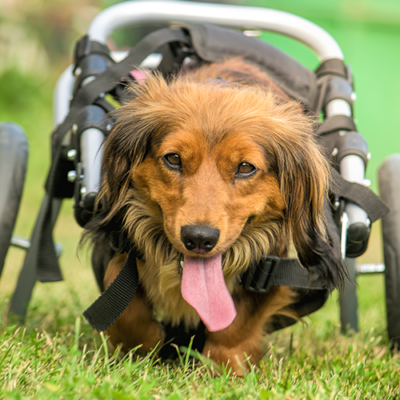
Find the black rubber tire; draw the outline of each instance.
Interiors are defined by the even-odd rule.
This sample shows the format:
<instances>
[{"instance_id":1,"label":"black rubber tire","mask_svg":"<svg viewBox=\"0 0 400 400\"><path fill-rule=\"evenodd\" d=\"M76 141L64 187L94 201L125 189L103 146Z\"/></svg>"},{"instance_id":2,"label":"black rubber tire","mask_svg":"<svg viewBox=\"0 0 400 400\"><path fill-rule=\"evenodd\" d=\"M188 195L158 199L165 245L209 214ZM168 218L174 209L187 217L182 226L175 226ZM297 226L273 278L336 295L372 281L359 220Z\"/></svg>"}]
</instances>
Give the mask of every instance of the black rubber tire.
<instances>
[{"instance_id":1,"label":"black rubber tire","mask_svg":"<svg viewBox=\"0 0 400 400\"><path fill-rule=\"evenodd\" d=\"M385 272L386 303L388 335L392 342L394 347L400 348L400 154L396 154L387 158L380 167L378 173L380 195L390 208L390 212L382 219L382 230Z\"/></svg>"},{"instance_id":2,"label":"black rubber tire","mask_svg":"<svg viewBox=\"0 0 400 400\"><path fill-rule=\"evenodd\" d=\"M28 158L28 143L27 138L22 128L15 124L11 123L1 123L0 126L0 277L2 272L17 216L24 184Z\"/></svg>"}]
</instances>

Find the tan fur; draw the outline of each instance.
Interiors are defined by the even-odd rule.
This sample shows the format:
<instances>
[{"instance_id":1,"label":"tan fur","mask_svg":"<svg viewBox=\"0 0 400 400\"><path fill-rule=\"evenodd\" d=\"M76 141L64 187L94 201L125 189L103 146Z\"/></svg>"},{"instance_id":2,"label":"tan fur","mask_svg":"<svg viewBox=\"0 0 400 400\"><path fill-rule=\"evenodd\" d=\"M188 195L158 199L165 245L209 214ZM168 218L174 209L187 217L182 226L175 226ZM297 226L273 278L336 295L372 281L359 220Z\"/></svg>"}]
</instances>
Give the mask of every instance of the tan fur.
<instances>
[{"instance_id":1,"label":"tan fur","mask_svg":"<svg viewBox=\"0 0 400 400\"><path fill-rule=\"evenodd\" d=\"M158 74L148 78L145 85L131 87L137 97L117 111L115 128L106 141L100 201L110 205L109 213L102 222L105 226L123 210L124 229L143 255L144 263L138 261L140 290L128 308L107 333L114 347L121 342L125 350L141 344L146 352L163 340L163 334L157 322L177 324L183 322L187 328L196 327L199 322L198 314L181 296L180 256L188 253L180 238L181 227L185 225L205 224L220 229L220 237L216 246L205 257L223 254L223 272L227 286L233 297L238 314L234 322L225 330L208 334L204 352L217 361L237 368L246 356L251 356L251 362L257 363L262 355L262 339L266 324L272 315L280 313L296 317L288 307L296 300L290 288L276 287L267 295L256 295L246 292L238 285L240 274L267 254L286 257L288 244L292 240L298 252L311 244L308 234L312 227L323 240L325 236L325 223L322 208L328 180L327 166L313 138L310 119L302 114L300 105L287 97L257 66L235 59L188 70L168 83ZM184 179L166 168L160 160L166 153L179 153L184 167ZM234 179L234 170L240 162L249 162L257 167L258 173L250 179ZM109 265L104 283L108 286L121 268L125 256L116 255ZM123 137L124 156L119 156L117 144ZM219 76L229 82L214 80Z\"/></svg>"}]
</instances>

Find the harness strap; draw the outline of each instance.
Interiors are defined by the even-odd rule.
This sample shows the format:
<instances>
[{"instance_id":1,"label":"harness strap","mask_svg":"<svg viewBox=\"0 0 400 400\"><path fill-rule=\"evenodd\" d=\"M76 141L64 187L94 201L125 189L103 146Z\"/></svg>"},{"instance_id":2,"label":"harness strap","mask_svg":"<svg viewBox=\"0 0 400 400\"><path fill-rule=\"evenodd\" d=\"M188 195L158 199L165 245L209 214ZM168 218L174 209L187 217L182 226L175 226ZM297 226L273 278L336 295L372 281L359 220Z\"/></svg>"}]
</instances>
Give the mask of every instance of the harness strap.
<instances>
[{"instance_id":1,"label":"harness strap","mask_svg":"<svg viewBox=\"0 0 400 400\"><path fill-rule=\"evenodd\" d=\"M113 282L83 314L86 319L93 328L101 332L109 328L123 312L133 298L137 290L139 278L136 262L137 252L133 248L129 253L123 267ZM242 284L246 290L259 293L267 293L272 286L288 286L306 289L321 290L327 290L325 284L320 280L311 281L309 272L303 267L297 259L281 258L273 256L267 256L261 260L259 264L249 269L242 277Z\"/></svg>"},{"instance_id":2,"label":"harness strap","mask_svg":"<svg viewBox=\"0 0 400 400\"><path fill-rule=\"evenodd\" d=\"M242 284L246 291L257 293L267 293L272 286L284 286L297 287L307 289L311 289L322 290L327 289L325 284L321 281L317 280L311 281L309 271L301 265L298 259L290 258L281 258L274 256L266 256L256 265L251 267L242 275L241 280Z\"/></svg>"},{"instance_id":3,"label":"harness strap","mask_svg":"<svg viewBox=\"0 0 400 400\"><path fill-rule=\"evenodd\" d=\"M356 203L365 210L372 223L386 215L390 210L383 200L370 189L363 185L345 180L335 168L331 166L330 169L331 179L330 190L335 196L347 199Z\"/></svg>"},{"instance_id":4,"label":"harness strap","mask_svg":"<svg viewBox=\"0 0 400 400\"><path fill-rule=\"evenodd\" d=\"M84 316L91 326L100 332L104 331L110 327L123 312L132 300L137 291L139 279L136 261L136 252L131 250L121 270L115 279L90 307L83 313Z\"/></svg>"},{"instance_id":5,"label":"harness strap","mask_svg":"<svg viewBox=\"0 0 400 400\"><path fill-rule=\"evenodd\" d=\"M173 30L166 28L154 32L149 35L130 51L127 57L119 63L115 64L99 75L96 79L84 86L78 89L72 101L69 113L63 122L56 129L52 137L52 161L49 173L46 181L47 201L42 204L43 211L39 216L36 223L38 239L36 242L38 247L37 251L38 257L36 265L37 275L37 279L42 282L55 281L61 281L62 277L56 254L54 250L54 242L52 233L53 227L51 222L52 208L51 198L54 197L54 189L60 162L62 155L62 143L65 136L71 127L82 108L93 103L101 93L109 92L121 82L121 78L128 74L126 72L131 70L133 66L140 65L145 58L164 44L172 42L182 42L190 47L190 40L182 30Z\"/></svg>"}]
</instances>

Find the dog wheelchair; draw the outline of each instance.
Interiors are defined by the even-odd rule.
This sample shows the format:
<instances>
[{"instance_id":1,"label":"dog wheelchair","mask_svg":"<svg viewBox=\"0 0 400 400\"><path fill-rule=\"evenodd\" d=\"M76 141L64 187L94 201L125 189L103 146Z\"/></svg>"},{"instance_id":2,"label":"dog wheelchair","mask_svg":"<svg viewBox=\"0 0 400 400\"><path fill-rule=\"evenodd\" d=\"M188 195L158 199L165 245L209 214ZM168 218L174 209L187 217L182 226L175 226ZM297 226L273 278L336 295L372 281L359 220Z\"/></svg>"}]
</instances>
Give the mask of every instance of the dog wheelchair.
<instances>
[{"instance_id":1,"label":"dog wheelchair","mask_svg":"<svg viewBox=\"0 0 400 400\"><path fill-rule=\"evenodd\" d=\"M340 297L342 331L350 328L358 330L355 282L357 274L385 272L387 316L389 338L398 346L400 342L400 212L397 200L400 194L396 171L400 169L400 155L393 156L383 163L379 171L379 181L381 196L390 208L389 214L385 205L365 187L365 170L369 157L366 142L356 129L352 115L354 96L350 69L344 64L342 51L334 39L320 27L299 17L280 11L250 7L182 2L143 2L137 1L118 4L103 11L94 19L88 30L88 35L78 42L75 52L75 63L62 74L55 89L54 106L54 133L52 139L52 164L46 184L46 193L30 240L14 237L12 233L24 182L27 156L27 140L21 128L9 123L0 125L0 166L2 191L0 195L0 274L9 245L27 250L26 256L10 305L10 313L24 319L36 279L43 282L62 280L62 275L57 261L61 253L61 246L53 243L52 232L63 198L75 198L74 215L79 225L84 226L91 218L100 181L102 144L114 122L107 116L117 103L128 100L123 85L143 79L128 68L135 64L146 70L158 70L165 75L175 73L188 56L210 61L206 48L197 43L197 51L193 52L196 38L213 43L213 33L219 32L222 38L227 31L216 31L198 24L211 24L239 30L246 34L235 32L235 46L244 48L250 39L245 35L261 29L282 34L304 43L314 51L322 63L314 73L302 66L290 57L271 46L257 47L258 55L277 84L291 97L301 102L307 111L317 115L322 112L324 119L316 130L317 140L323 145L332 164L333 188L331 194L332 225L338 232L341 253L349 271L349 278ZM179 38L165 39L166 31L151 41L146 38L129 52L108 51L106 40L111 33L123 27L148 23L180 26L184 23L195 24L191 29L204 32L188 39L186 30L179 29ZM357 265L356 260L367 248L371 223L382 217L385 266ZM102 280L104 273L103 266L94 264L94 272L100 289L104 290ZM318 300L317 309L324 303ZM214 54L222 50L213 48Z\"/></svg>"}]
</instances>

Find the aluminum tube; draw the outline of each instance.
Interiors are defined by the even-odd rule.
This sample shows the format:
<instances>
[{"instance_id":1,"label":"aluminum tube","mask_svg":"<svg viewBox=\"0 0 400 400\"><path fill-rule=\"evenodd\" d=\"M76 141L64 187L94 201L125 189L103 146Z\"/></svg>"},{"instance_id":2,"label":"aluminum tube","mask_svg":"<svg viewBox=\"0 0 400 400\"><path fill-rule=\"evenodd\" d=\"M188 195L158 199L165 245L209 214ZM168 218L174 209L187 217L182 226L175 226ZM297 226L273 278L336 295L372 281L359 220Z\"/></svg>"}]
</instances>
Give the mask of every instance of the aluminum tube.
<instances>
[{"instance_id":1,"label":"aluminum tube","mask_svg":"<svg viewBox=\"0 0 400 400\"><path fill-rule=\"evenodd\" d=\"M141 67L144 68L154 69L157 68L160 63L162 59L162 55L157 53L152 53L141 63ZM127 51L113 51L112 53L111 51L111 56L115 62L119 62L123 60L127 56L129 52Z\"/></svg>"},{"instance_id":2,"label":"aluminum tube","mask_svg":"<svg viewBox=\"0 0 400 400\"><path fill-rule=\"evenodd\" d=\"M350 105L344 100L340 99L337 99L330 101L325 108L327 116L328 117L330 117L336 115L344 115L349 117L352 116L352 113Z\"/></svg>"},{"instance_id":3,"label":"aluminum tube","mask_svg":"<svg viewBox=\"0 0 400 400\"><path fill-rule=\"evenodd\" d=\"M364 162L362 158L356 155L348 155L341 160L340 165L340 169L342 177L346 180L352 182L363 183L364 179L364 173L365 168L364 166Z\"/></svg>"},{"instance_id":4,"label":"aluminum tube","mask_svg":"<svg viewBox=\"0 0 400 400\"><path fill-rule=\"evenodd\" d=\"M338 44L327 32L317 25L303 18L281 11L264 8L202 3L167 1L127 1L107 8L96 16L89 27L88 34L90 39L105 43L107 38L111 33L120 28L141 23L156 22L176 22L209 23L233 28L263 30L279 33L293 38L305 44L315 52L321 61L334 58L343 59L343 54Z\"/></svg>"},{"instance_id":5,"label":"aluminum tube","mask_svg":"<svg viewBox=\"0 0 400 400\"><path fill-rule=\"evenodd\" d=\"M53 122L55 127L62 123L69 112L69 108L70 98L72 94L75 78L72 72L74 68L71 64L62 74L58 80L55 89L53 99Z\"/></svg>"},{"instance_id":6,"label":"aluminum tube","mask_svg":"<svg viewBox=\"0 0 400 400\"><path fill-rule=\"evenodd\" d=\"M81 193L83 197L91 192L98 193L100 182L101 164L103 149L102 145L104 140L104 135L101 130L94 128L90 128L81 133L81 161L84 168L83 175Z\"/></svg>"},{"instance_id":7,"label":"aluminum tube","mask_svg":"<svg viewBox=\"0 0 400 400\"><path fill-rule=\"evenodd\" d=\"M356 267L357 274L372 274L381 273L385 272L385 265L382 263L375 263L373 264L357 264Z\"/></svg>"}]
</instances>

